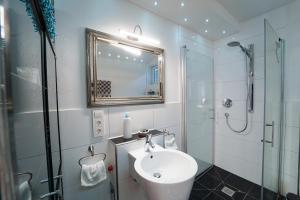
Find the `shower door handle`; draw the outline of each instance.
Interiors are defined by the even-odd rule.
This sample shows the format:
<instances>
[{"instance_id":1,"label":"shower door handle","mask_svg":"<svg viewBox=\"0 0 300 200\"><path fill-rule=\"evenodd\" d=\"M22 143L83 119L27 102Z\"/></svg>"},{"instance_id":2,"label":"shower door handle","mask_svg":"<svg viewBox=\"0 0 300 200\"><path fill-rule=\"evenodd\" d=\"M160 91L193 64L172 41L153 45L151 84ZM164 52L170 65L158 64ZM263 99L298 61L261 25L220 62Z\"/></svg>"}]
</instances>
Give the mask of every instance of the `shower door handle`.
<instances>
[{"instance_id":1,"label":"shower door handle","mask_svg":"<svg viewBox=\"0 0 300 200\"><path fill-rule=\"evenodd\" d=\"M263 142L268 143L272 145L273 148L274 146L274 133L275 129L274 131L274 126L275 124L273 120L271 124L267 123L266 126L267 127L272 127L272 134L271 141L269 140L264 140L264 139L260 141Z\"/></svg>"}]
</instances>

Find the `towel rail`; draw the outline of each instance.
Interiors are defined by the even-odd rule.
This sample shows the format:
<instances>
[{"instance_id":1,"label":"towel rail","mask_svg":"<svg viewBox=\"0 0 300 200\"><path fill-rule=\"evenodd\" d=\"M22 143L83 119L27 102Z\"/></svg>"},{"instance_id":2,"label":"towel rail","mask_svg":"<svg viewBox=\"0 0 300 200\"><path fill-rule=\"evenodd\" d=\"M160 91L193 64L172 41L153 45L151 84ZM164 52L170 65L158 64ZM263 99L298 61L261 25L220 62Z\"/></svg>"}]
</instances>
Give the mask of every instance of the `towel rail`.
<instances>
[{"instance_id":1,"label":"towel rail","mask_svg":"<svg viewBox=\"0 0 300 200\"><path fill-rule=\"evenodd\" d=\"M28 175L29 176L28 183L30 183L33 177L33 174L30 172L25 172L21 173L17 173L17 176Z\"/></svg>"},{"instance_id":2,"label":"towel rail","mask_svg":"<svg viewBox=\"0 0 300 200\"><path fill-rule=\"evenodd\" d=\"M90 145L88 149L88 150L91 154L90 156L86 156L81 158L78 160L78 164L79 164L81 168L82 166L82 161L84 161L86 159L90 158L94 158L96 156L101 156L99 160L103 160L103 162L106 158L106 154L105 153L101 153L95 154L94 150L94 146L92 145Z\"/></svg>"}]
</instances>

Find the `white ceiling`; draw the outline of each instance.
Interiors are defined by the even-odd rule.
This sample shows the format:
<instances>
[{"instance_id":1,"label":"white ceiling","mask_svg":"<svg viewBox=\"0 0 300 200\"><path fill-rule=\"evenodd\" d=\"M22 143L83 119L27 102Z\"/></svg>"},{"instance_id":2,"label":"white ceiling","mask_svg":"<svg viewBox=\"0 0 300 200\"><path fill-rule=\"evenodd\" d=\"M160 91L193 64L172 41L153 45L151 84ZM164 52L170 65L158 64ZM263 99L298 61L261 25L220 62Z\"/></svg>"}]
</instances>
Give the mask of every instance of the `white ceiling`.
<instances>
[{"instance_id":1,"label":"white ceiling","mask_svg":"<svg viewBox=\"0 0 300 200\"><path fill-rule=\"evenodd\" d=\"M217 0L223 7L229 11L231 15L241 22L244 21L248 20L252 18L260 15L273 9L275 9L292 2L294 0Z\"/></svg>"},{"instance_id":2,"label":"white ceiling","mask_svg":"<svg viewBox=\"0 0 300 200\"><path fill-rule=\"evenodd\" d=\"M238 32L239 28L239 23L262 14L267 11L280 7L293 1L294 0L127 0L158 15L168 19L174 22L190 29L212 40L217 40L232 34ZM180 6L183 1L184 6ZM210 20L206 23L206 19ZM154 2L158 4L155 6ZM187 21L184 21L186 17ZM226 31L225 34L222 32Z\"/></svg>"}]
</instances>

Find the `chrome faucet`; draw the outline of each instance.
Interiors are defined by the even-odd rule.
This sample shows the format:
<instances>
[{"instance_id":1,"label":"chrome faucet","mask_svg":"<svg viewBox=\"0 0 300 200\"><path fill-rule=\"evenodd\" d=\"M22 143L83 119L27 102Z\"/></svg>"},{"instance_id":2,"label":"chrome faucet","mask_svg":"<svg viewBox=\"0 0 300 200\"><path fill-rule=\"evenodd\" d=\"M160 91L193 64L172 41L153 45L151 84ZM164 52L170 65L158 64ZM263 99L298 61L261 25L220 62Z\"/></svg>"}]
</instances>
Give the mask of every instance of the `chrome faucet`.
<instances>
[{"instance_id":1,"label":"chrome faucet","mask_svg":"<svg viewBox=\"0 0 300 200\"><path fill-rule=\"evenodd\" d=\"M150 152L151 147L152 149L156 147L155 146L153 142L152 141L152 134L151 133L147 133L146 135L145 133L146 139L146 140L144 148L145 148L145 152Z\"/></svg>"}]
</instances>

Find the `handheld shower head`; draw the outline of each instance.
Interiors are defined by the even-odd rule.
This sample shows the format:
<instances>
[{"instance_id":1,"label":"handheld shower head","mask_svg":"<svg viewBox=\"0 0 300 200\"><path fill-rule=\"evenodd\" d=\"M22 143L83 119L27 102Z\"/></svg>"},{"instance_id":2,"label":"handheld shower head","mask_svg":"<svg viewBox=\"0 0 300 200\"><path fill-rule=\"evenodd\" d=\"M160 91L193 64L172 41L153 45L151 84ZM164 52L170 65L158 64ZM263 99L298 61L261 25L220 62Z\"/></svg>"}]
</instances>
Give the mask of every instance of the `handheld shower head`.
<instances>
[{"instance_id":1,"label":"handheld shower head","mask_svg":"<svg viewBox=\"0 0 300 200\"><path fill-rule=\"evenodd\" d=\"M230 47L240 47L243 52L246 53L247 56L251 57L249 49L246 48L239 43L241 42L235 41L231 41L233 42L229 42L227 45Z\"/></svg>"},{"instance_id":2,"label":"handheld shower head","mask_svg":"<svg viewBox=\"0 0 300 200\"><path fill-rule=\"evenodd\" d=\"M234 41L230 42L227 44L230 48L231 47L241 46L240 42Z\"/></svg>"}]
</instances>

